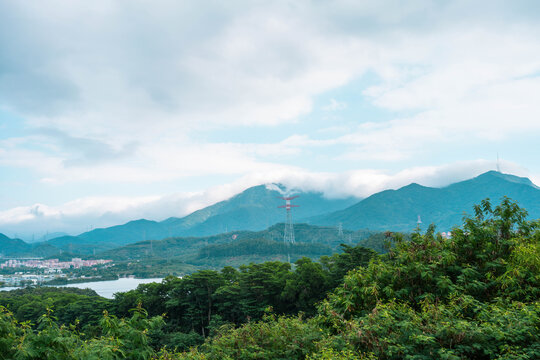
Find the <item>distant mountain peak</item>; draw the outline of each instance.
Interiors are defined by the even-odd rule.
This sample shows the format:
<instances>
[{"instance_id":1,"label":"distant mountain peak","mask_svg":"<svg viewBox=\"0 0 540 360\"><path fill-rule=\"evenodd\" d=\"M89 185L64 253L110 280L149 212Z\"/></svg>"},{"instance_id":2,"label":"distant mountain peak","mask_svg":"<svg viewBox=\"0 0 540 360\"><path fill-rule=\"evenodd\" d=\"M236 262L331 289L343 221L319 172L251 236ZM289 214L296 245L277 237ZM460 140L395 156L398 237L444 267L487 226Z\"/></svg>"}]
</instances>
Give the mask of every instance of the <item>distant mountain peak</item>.
<instances>
[{"instance_id":1,"label":"distant mountain peak","mask_svg":"<svg viewBox=\"0 0 540 360\"><path fill-rule=\"evenodd\" d=\"M402 187L401 189L422 189L429 188L425 186L414 182Z\"/></svg>"},{"instance_id":2,"label":"distant mountain peak","mask_svg":"<svg viewBox=\"0 0 540 360\"><path fill-rule=\"evenodd\" d=\"M531 186L539 190L540 188L536 185L528 178L500 172L493 170L491 170L480 175L473 179L500 179L509 182L511 182Z\"/></svg>"},{"instance_id":3,"label":"distant mountain peak","mask_svg":"<svg viewBox=\"0 0 540 360\"><path fill-rule=\"evenodd\" d=\"M156 223L156 221L144 219L139 219L135 220L132 220L127 223L127 224L131 224L136 225L152 223Z\"/></svg>"}]
</instances>

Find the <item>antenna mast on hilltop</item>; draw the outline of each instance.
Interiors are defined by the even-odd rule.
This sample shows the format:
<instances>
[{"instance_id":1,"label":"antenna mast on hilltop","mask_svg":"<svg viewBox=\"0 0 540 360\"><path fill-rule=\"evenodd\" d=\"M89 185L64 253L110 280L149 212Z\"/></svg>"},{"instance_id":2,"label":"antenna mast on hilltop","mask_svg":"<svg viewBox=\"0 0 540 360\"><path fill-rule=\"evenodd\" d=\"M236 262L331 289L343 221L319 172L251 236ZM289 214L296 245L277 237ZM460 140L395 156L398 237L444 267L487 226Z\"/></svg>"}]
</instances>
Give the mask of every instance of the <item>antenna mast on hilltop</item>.
<instances>
[{"instance_id":1,"label":"antenna mast on hilltop","mask_svg":"<svg viewBox=\"0 0 540 360\"><path fill-rule=\"evenodd\" d=\"M501 172L500 167L499 155L497 152L497 162L496 164L497 172L501 173L499 172Z\"/></svg>"},{"instance_id":2,"label":"antenna mast on hilltop","mask_svg":"<svg viewBox=\"0 0 540 360\"><path fill-rule=\"evenodd\" d=\"M292 205L290 201L298 197L298 195L290 197L278 197L281 199L286 201L285 205L278 206L278 208L286 208L286 221L284 231L284 243L289 246L295 243L295 239L294 230L292 219L291 208L295 207L299 207L299 205ZM290 263L290 253L288 256Z\"/></svg>"}]
</instances>

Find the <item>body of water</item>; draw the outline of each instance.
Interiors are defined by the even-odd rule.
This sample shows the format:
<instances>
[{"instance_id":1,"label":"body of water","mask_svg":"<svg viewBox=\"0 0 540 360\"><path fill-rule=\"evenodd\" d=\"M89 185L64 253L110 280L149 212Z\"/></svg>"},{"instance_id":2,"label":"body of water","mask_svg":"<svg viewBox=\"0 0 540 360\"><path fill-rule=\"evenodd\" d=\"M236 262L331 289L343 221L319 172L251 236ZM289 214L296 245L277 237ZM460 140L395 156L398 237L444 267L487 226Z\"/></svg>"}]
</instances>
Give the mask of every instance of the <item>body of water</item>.
<instances>
[{"instance_id":1,"label":"body of water","mask_svg":"<svg viewBox=\"0 0 540 360\"><path fill-rule=\"evenodd\" d=\"M119 278L121 279L106 281L87 282L85 283L76 283L57 286L60 287L74 287L82 289L88 288L94 290L99 295L112 300L114 293L120 292L124 292L135 289L139 284L143 284L147 283L156 282L161 283L162 278L139 279L133 278Z\"/></svg>"},{"instance_id":2,"label":"body of water","mask_svg":"<svg viewBox=\"0 0 540 360\"><path fill-rule=\"evenodd\" d=\"M112 300L114 293L120 292L124 292L135 289L140 284L155 282L161 283L162 278L139 279L133 278L121 278L117 280L76 283L64 285L57 285L54 287L73 287L83 289L89 288L95 291L99 295ZM2 291L7 291L21 288L19 287L5 287L0 289Z\"/></svg>"},{"instance_id":3,"label":"body of water","mask_svg":"<svg viewBox=\"0 0 540 360\"><path fill-rule=\"evenodd\" d=\"M2 287L1 286L0 291L9 291L13 290L20 289L20 287Z\"/></svg>"}]
</instances>

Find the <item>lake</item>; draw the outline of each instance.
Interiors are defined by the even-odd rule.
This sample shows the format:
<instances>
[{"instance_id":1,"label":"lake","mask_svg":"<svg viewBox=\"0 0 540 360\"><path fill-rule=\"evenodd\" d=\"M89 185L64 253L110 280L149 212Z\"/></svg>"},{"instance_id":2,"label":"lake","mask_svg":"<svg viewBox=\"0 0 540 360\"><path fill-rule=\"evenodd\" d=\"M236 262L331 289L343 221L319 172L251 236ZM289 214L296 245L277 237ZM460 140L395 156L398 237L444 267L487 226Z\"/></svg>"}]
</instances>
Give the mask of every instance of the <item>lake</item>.
<instances>
[{"instance_id":1,"label":"lake","mask_svg":"<svg viewBox=\"0 0 540 360\"><path fill-rule=\"evenodd\" d=\"M95 291L99 295L106 298L112 299L115 292L124 292L135 289L140 284L155 282L161 282L162 278L139 279L133 278L121 278L117 280L77 283L62 285L57 285L54 287L73 287L83 289L89 288ZM7 291L21 288L19 287L2 287L0 291Z\"/></svg>"},{"instance_id":2,"label":"lake","mask_svg":"<svg viewBox=\"0 0 540 360\"><path fill-rule=\"evenodd\" d=\"M120 278L120 279L108 281L101 281L81 283L76 283L57 286L60 287L74 287L82 289L88 288L94 290L99 295L112 300L114 293L120 292L124 292L135 289L139 284L143 284L147 283L156 282L161 283L162 278L139 279L133 278Z\"/></svg>"}]
</instances>

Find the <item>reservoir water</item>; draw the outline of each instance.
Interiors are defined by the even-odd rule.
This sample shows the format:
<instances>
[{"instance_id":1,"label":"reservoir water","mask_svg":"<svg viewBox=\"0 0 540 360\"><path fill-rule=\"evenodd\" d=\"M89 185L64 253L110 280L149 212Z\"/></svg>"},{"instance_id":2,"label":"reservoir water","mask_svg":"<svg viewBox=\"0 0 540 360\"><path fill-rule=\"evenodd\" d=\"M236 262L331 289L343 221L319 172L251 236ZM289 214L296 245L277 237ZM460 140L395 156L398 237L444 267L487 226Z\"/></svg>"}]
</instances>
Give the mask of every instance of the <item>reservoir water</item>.
<instances>
[{"instance_id":1,"label":"reservoir water","mask_svg":"<svg viewBox=\"0 0 540 360\"><path fill-rule=\"evenodd\" d=\"M112 300L114 293L120 292L124 292L135 289L140 284L155 282L161 282L162 278L137 279L135 278L120 278L120 279L108 281L101 281L69 284L65 285L56 285L56 287L73 287L83 289L89 288L95 291L99 295ZM20 288L21 287L2 287L0 291L7 291Z\"/></svg>"},{"instance_id":2,"label":"reservoir water","mask_svg":"<svg viewBox=\"0 0 540 360\"><path fill-rule=\"evenodd\" d=\"M101 281L81 283L77 283L58 286L59 287L74 287L82 289L88 288L93 290L99 295L112 300L114 293L120 292L124 292L135 289L139 284L143 284L147 283L156 282L161 283L162 278L139 279L133 278L120 278L120 279L108 281Z\"/></svg>"}]
</instances>

